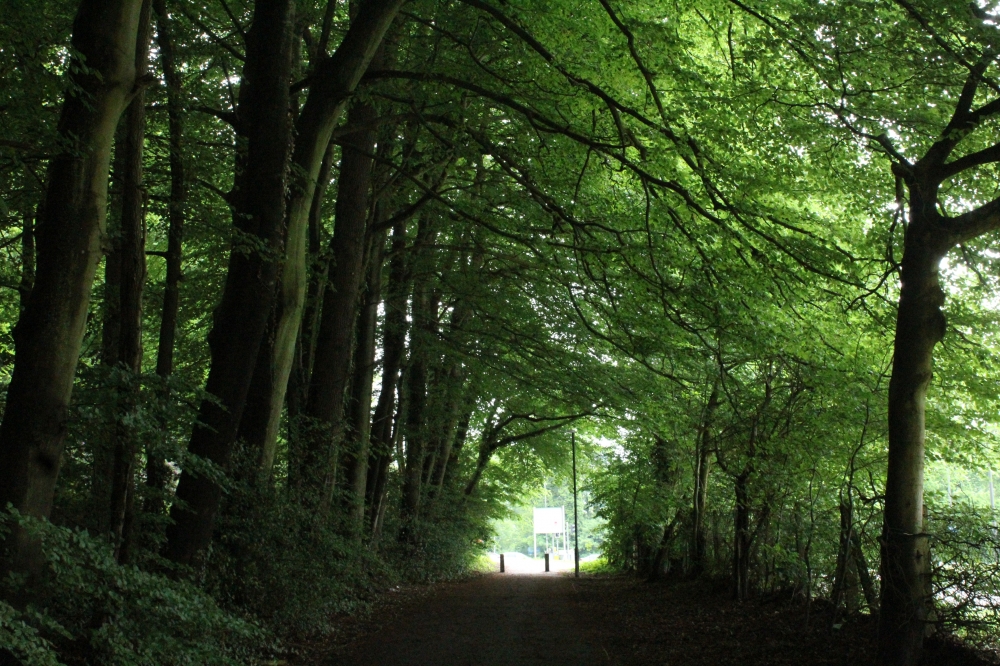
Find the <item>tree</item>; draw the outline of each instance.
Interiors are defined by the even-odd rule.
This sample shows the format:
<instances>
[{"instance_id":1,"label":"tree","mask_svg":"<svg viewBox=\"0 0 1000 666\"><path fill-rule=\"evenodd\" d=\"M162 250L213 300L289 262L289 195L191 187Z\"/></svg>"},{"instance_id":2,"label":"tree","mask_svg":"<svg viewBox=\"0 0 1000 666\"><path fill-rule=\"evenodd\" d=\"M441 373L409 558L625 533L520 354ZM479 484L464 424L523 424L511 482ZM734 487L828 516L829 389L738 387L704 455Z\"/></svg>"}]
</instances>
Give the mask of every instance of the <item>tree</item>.
<instances>
[{"instance_id":1,"label":"tree","mask_svg":"<svg viewBox=\"0 0 1000 666\"><path fill-rule=\"evenodd\" d=\"M74 21L73 46L77 54L58 128L62 144L58 156L50 162L43 220L37 231L37 267L31 294L17 325L17 355L0 433L0 505L10 504L23 514L45 518L50 512L66 434L65 420L84 331L91 287L101 256L101 239L105 218L108 175L115 128L138 84L135 73L136 40L142 3L137 0L123 0L111 3L82 1ZM9 560L17 569L33 569L39 565L37 552L18 530L8 538Z\"/></svg>"}]
</instances>

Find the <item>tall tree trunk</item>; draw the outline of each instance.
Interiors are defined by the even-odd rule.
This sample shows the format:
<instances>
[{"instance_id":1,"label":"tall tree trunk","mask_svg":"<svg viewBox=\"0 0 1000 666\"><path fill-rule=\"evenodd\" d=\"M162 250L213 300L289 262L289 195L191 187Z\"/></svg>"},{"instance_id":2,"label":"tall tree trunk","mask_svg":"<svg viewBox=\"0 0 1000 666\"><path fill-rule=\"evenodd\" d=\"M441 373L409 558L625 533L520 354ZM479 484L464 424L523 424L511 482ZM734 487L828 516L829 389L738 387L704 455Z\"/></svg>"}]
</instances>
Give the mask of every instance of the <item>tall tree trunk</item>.
<instances>
[{"instance_id":1,"label":"tall tree trunk","mask_svg":"<svg viewBox=\"0 0 1000 666\"><path fill-rule=\"evenodd\" d=\"M375 364L377 316L378 308L381 301L381 284L385 237L385 232L377 232L370 251L365 297L359 312L354 362L354 376L348 411L349 430L345 450L345 478L348 485L348 513L359 534L364 518L365 502L371 429L371 403ZM372 217L376 226L382 221L382 204L376 203L376 214Z\"/></svg>"},{"instance_id":2,"label":"tall tree trunk","mask_svg":"<svg viewBox=\"0 0 1000 666\"><path fill-rule=\"evenodd\" d=\"M41 207L40 205L34 215L25 213L21 237L21 273L18 285L19 305L19 313L24 313L35 279L35 228L36 220L40 217Z\"/></svg>"},{"instance_id":3,"label":"tall tree trunk","mask_svg":"<svg viewBox=\"0 0 1000 666\"><path fill-rule=\"evenodd\" d=\"M168 244L165 256L166 274L161 321L158 339L156 371L161 378L172 374L175 340L179 307L179 285L182 277L183 239L187 186L183 157L183 105L181 76L177 73L173 41L165 0L153 0L157 31L157 42L162 70L166 81L170 183L168 207Z\"/></svg>"},{"instance_id":4,"label":"tall tree trunk","mask_svg":"<svg viewBox=\"0 0 1000 666\"><path fill-rule=\"evenodd\" d=\"M184 221L187 190L183 158L183 105L181 79L177 71L173 41L165 0L153 0L153 10L155 15L160 61L166 83L170 182L168 209L168 243L165 257L166 271L162 309L157 348L156 374L164 380L172 374L175 342L179 308L179 288L181 279ZM146 450L146 483L149 489L149 497L145 508L147 512L156 515L163 511L163 497L170 472L165 463L164 456L154 444Z\"/></svg>"},{"instance_id":5,"label":"tall tree trunk","mask_svg":"<svg viewBox=\"0 0 1000 666\"><path fill-rule=\"evenodd\" d=\"M270 478L274 462L281 416L303 329L303 315L309 280L307 242L311 225L289 226L285 249L285 255L272 322L260 350L250 391L254 411L246 413L239 433L254 457L253 463L260 481ZM329 175L327 165L323 185L317 186L314 204L317 225ZM311 333L314 329L310 326L304 329Z\"/></svg>"},{"instance_id":6,"label":"tall tree trunk","mask_svg":"<svg viewBox=\"0 0 1000 666\"><path fill-rule=\"evenodd\" d=\"M465 396L463 411L457 426L454 442L445 468L444 468L439 490L450 487L463 448L467 440L471 418L475 408L476 397L471 385L465 390L471 394Z\"/></svg>"},{"instance_id":7,"label":"tall tree trunk","mask_svg":"<svg viewBox=\"0 0 1000 666\"><path fill-rule=\"evenodd\" d=\"M106 405L107 423L100 435L91 439L92 456L90 487L90 529L102 538L108 538L112 533L111 497L112 493L116 426L119 410L118 402L121 377L119 370L121 319L120 303L121 295L121 233L120 222L126 166L126 122L119 122L115 136L115 145L109 192L109 209L111 214L105 225L105 239L106 251L102 292L100 360L107 374L110 401Z\"/></svg>"},{"instance_id":8,"label":"tall tree trunk","mask_svg":"<svg viewBox=\"0 0 1000 666\"><path fill-rule=\"evenodd\" d=\"M388 467L394 456L390 455L380 460L380 468L373 496L371 517L372 527L372 544L377 543L380 537L388 504ZM404 376L401 375L395 389L399 399L395 414L392 420L391 429L389 440L390 449L396 453L394 457L399 466L402 461L401 444L403 424L406 408L406 402L403 387Z\"/></svg>"},{"instance_id":9,"label":"tall tree trunk","mask_svg":"<svg viewBox=\"0 0 1000 666\"><path fill-rule=\"evenodd\" d=\"M394 226L393 231L389 265L389 280L386 291L383 337L382 388L372 419L370 443L371 459L368 468L374 472L365 486L371 489L368 500L370 523L374 530L383 496L387 471L393 456L392 445L393 425L399 376L403 361L407 328L406 311L408 284L406 265L406 223L400 222Z\"/></svg>"},{"instance_id":10,"label":"tall tree trunk","mask_svg":"<svg viewBox=\"0 0 1000 666\"><path fill-rule=\"evenodd\" d=\"M443 486L451 456L458 433L462 417L463 407L466 401L463 393L466 385L465 378L465 370L460 361L454 359L449 362L444 379L445 385L445 394L440 407L444 413L440 422L439 443L430 480L432 496L438 496Z\"/></svg>"},{"instance_id":11,"label":"tall tree trunk","mask_svg":"<svg viewBox=\"0 0 1000 666\"><path fill-rule=\"evenodd\" d=\"M682 515L681 511L677 510L671 522L664 526L660 541L653 557L647 579L650 582L655 582L660 579L664 571L664 561L669 552L670 546Z\"/></svg>"},{"instance_id":12,"label":"tall tree trunk","mask_svg":"<svg viewBox=\"0 0 1000 666\"><path fill-rule=\"evenodd\" d=\"M422 217L419 222L415 250L411 312L413 331L411 335L406 387L408 403L405 434L406 438L406 453L403 474L402 510L404 522L416 519L419 510L427 430L425 422L427 398L427 338L433 317L430 273L431 259L429 255L436 234L427 218Z\"/></svg>"},{"instance_id":13,"label":"tall tree trunk","mask_svg":"<svg viewBox=\"0 0 1000 666\"><path fill-rule=\"evenodd\" d=\"M387 434L387 453L379 458L377 470L372 492L370 516L373 542L378 540L387 505L388 487L388 472L390 463L395 460L399 466L403 459L400 449L406 406L406 402L403 387L405 373L402 373L392 390L398 397L395 413L385 426Z\"/></svg>"},{"instance_id":14,"label":"tall tree trunk","mask_svg":"<svg viewBox=\"0 0 1000 666\"><path fill-rule=\"evenodd\" d=\"M743 601L749 598L749 591L750 551L752 543L752 538L750 526L750 513L751 509L749 493L749 485L750 469L746 468L741 474L736 477L734 485L735 495L734 541L733 556L733 595L736 600Z\"/></svg>"},{"instance_id":15,"label":"tall tree trunk","mask_svg":"<svg viewBox=\"0 0 1000 666\"><path fill-rule=\"evenodd\" d=\"M883 527L881 606L879 625L878 663L883 666L911 666L919 661L922 648L927 608L925 573L929 556L927 538L923 534L923 490L924 426L926 393L931 380L933 347L944 336L945 320L940 309L945 297L939 283L938 266L949 246L938 237L939 219L932 202L922 198L920 187L911 189L911 220L906 232L892 371L889 387L889 454Z\"/></svg>"},{"instance_id":16,"label":"tall tree trunk","mask_svg":"<svg viewBox=\"0 0 1000 666\"><path fill-rule=\"evenodd\" d=\"M838 544L838 552L834 576L834 582L831 597L833 608L833 624L837 623L839 619L840 604L844 599L848 587L847 580L852 552L853 520L853 509L849 499L842 498L839 505L840 521L840 526Z\"/></svg>"},{"instance_id":17,"label":"tall tree trunk","mask_svg":"<svg viewBox=\"0 0 1000 666\"><path fill-rule=\"evenodd\" d=\"M300 475L314 491L321 489L320 507L328 507L337 481L337 450L343 435L344 404L352 354L352 341L364 258L365 234L372 181L373 154L376 137L374 129L366 129L345 137L341 161L334 233L330 245L330 262L327 285L324 294L317 342L305 413L309 420L308 433L300 464ZM361 104L351 108L348 123L366 125L375 118L374 108L367 104Z\"/></svg>"},{"instance_id":18,"label":"tall tree trunk","mask_svg":"<svg viewBox=\"0 0 1000 666\"><path fill-rule=\"evenodd\" d=\"M691 575L696 577L703 572L706 550L706 537L704 531L704 519L707 501L707 495L712 447L712 433L713 417L719 405L719 382L715 381L705 411L704 418L698 440L695 462L694 486L691 528Z\"/></svg>"},{"instance_id":19,"label":"tall tree trunk","mask_svg":"<svg viewBox=\"0 0 1000 666\"><path fill-rule=\"evenodd\" d=\"M217 399L203 401L188 451L227 470L259 348L271 312L280 256L290 135L288 118L292 36L294 19L293 0L257 0L247 41L246 56L237 114L237 128L245 142L246 150L239 155L233 200L234 236L226 282L209 339L212 360L206 390ZM168 528L164 554L169 560L189 565L210 542L222 492L221 487L208 477L184 470L177 487L177 500L171 508L172 525Z\"/></svg>"},{"instance_id":20,"label":"tall tree trunk","mask_svg":"<svg viewBox=\"0 0 1000 666\"><path fill-rule=\"evenodd\" d=\"M104 270L100 359L107 373L110 401L106 406L108 419L100 435L91 439L92 456L90 487L90 529L104 540L112 533L110 512L114 461L114 448L116 428L114 421L118 415L118 390L120 382L119 364L121 319L120 305L121 289L121 241L120 218L125 166L125 123L120 123L116 129L114 159L111 178L110 199L111 216L105 226L106 251Z\"/></svg>"},{"instance_id":21,"label":"tall tree trunk","mask_svg":"<svg viewBox=\"0 0 1000 666\"><path fill-rule=\"evenodd\" d=\"M63 104L58 130L63 151L50 160L44 217L37 231L38 263L34 288L14 333L16 349L15 363L0 432L0 507L9 504L28 516L49 517L66 434L66 416L84 332L92 284L101 257L109 164L115 129L135 87L135 48L142 1L138 0L82 0L74 22L72 45L76 56L69 70L72 84ZM40 562L36 546L18 529L8 535L8 566L32 571Z\"/></svg>"},{"instance_id":22,"label":"tall tree trunk","mask_svg":"<svg viewBox=\"0 0 1000 666\"><path fill-rule=\"evenodd\" d=\"M335 127L351 94L361 80L404 0L373 0L361 3L358 13L352 18L350 28L334 54L328 58L319 53L322 59L315 68L310 84L308 96L296 123L296 143L292 160L295 167L289 204L289 237L297 237L296 229L307 225L322 164Z\"/></svg>"},{"instance_id":23,"label":"tall tree trunk","mask_svg":"<svg viewBox=\"0 0 1000 666\"><path fill-rule=\"evenodd\" d=\"M470 496L474 493L477 486L490 461L495 450L493 441L485 437L480 443L479 451L476 464L472 474L463 491L466 496Z\"/></svg>"},{"instance_id":24,"label":"tall tree trunk","mask_svg":"<svg viewBox=\"0 0 1000 666\"><path fill-rule=\"evenodd\" d=\"M270 471L273 460L273 450L265 451L272 410L272 400L277 379L275 375L276 331L282 307L279 297L274 304L262 339L260 344L243 414L235 437L242 442L242 454L246 458L240 461L238 474L247 482L255 484L266 484L270 479ZM281 293L280 285L277 289L277 295Z\"/></svg>"},{"instance_id":25,"label":"tall tree trunk","mask_svg":"<svg viewBox=\"0 0 1000 666\"><path fill-rule=\"evenodd\" d=\"M307 327L312 334L317 333L318 326L311 315L320 311L315 300L325 297L326 268L311 285L309 278L307 245L312 246L314 239L313 229L318 229L324 191L328 183L333 154L333 143L316 114L316 105L308 100L299 119L297 145L294 159L302 174L310 176L316 167L315 159L321 154L315 181L299 182L307 189L291 197L289 209L289 235L279 297L281 305L274 335L273 384L267 428L261 447L262 451L261 470L268 474L273 461L281 412L298 352L306 351L308 355L302 368L311 368L316 343L313 336L303 337L299 331ZM376 45L367 68L381 69L385 48L381 40L393 17L382 15L392 3L372 2L375 13L368 9L352 12L352 26L359 31L368 30L368 40ZM363 104L351 113L352 119L364 120L365 112L375 113L370 104ZM368 138L362 133L345 139L347 144L353 143L362 151ZM325 58L325 42L329 31L324 28L319 47L315 52L316 59ZM304 376L298 376L293 383L301 391L308 391ZM309 292L315 286L321 287L310 308L307 304ZM327 28L334 4L329 2L324 19ZM317 76L321 75L326 63L322 61L317 64ZM297 397L296 410L308 402ZM312 188L311 201L304 198L310 184ZM303 339L310 343L306 348L300 347ZM298 150L301 144L308 144L305 150ZM330 107L339 115L339 107ZM341 212L338 195L338 217ZM307 202L309 215L305 216Z\"/></svg>"},{"instance_id":26,"label":"tall tree trunk","mask_svg":"<svg viewBox=\"0 0 1000 666\"><path fill-rule=\"evenodd\" d=\"M123 137L123 160L122 205L119 223L120 234L119 285L118 309L120 314L118 363L125 372L119 391L114 433L113 464L110 505L110 522L115 553L120 562L128 561L131 537L129 528L134 504L134 479L138 442L129 418L137 409L139 401L139 377L142 361L142 297L146 276L145 239L145 196L143 180L143 153L145 134L145 97L143 89L139 89L126 110ZM151 0L143 0L135 50L135 64L137 77L147 76L151 31Z\"/></svg>"},{"instance_id":27,"label":"tall tree trunk","mask_svg":"<svg viewBox=\"0 0 1000 666\"><path fill-rule=\"evenodd\" d=\"M448 466L451 461L451 455L457 438L465 407L468 402L466 394L466 370L457 353L446 357L444 373L445 396L442 405L444 414L440 436L440 444L431 478L431 494L437 496L443 488ZM448 335L452 344L457 345L462 337L464 328L472 312L469 295L463 293L458 295L452 310ZM463 272L470 281L474 281L481 270L484 260L484 253L478 248L471 258L467 259L463 257L460 263Z\"/></svg>"},{"instance_id":28,"label":"tall tree trunk","mask_svg":"<svg viewBox=\"0 0 1000 666\"><path fill-rule=\"evenodd\" d=\"M326 191L329 184L334 157L335 144L331 141L324 156L317 185L315 189L308 222L308 246L307 265L309 269L309 279L301 324L300 323L287 394L288 442L287 487L294 494L302 490L302 480L299 474L299 462L302 458L304 445L302 429L303 411L308 398L308 390L319 325L322 297L326 287L328 261L322 261L322 209Z\"/></svg>"},{"instance_id":29,"label":"tall tree trunk","mask_svg":"<svg viewBox=\"0 0 1000 666\"><path fill-rule=\"evenodd\" d=\"M852 532L852 553L858 573L858 577L867 603L872 614L877 614L879 609L878 600L870 573L867 561L863 551L860 537L856 530Z\"/></svg>"},{"instance_id":30,"label":"tall tree trunk","mask_svg":"<svg viewBox=\"0 0 1000 666\"><path fill-rule=\"evenodd\" d=\"M1000 197L951 218L944 214L945 205L939 198L941 183L993 162L991 148L948 162L958 143L998 115L996 98L974 110L984 72L997 61L994 54L986 52L970 69L947 126L915 164L898 155L891 166L899 189L898 203L902 205L902 182L908 187L909 196L900 279L900 289L888 407L888 458L882 538L882 576L877 663L881 666L913 666L920 661L927 616L929 556L927 538L923 534L923 472L926 394L931 380L933 348L943 337L946 326L941 308L945 296L939 282L939 264L951 248L1000 228Z\"/></svg>"},{"instance_id":31,"label":"tall tree trunk","mask_svg":"<svg viewBox=\"0 0 1000 666\"><path fill-rule=\"evenodd\" d=\"M288 213L288 233L290 238L306 238L297 230L307 226L321 167L335 127L341 116L347 102L368 67L404 0L374 0L362 4L342 42L331 57L324 57L317 65L311 78L308 96L296 123L296 137ZM316 469L316 455L328 460L330 452L315 451L311 443L307 442L300 448L300 460L290 461L289 470L296 464L300 472L307 471L313 476L330 478L326 470ZM310 413L309 403L314 400L311 394L303 411ZM303 479L298 479L296 485L302 484Z\"/></svg>"},{"instance_id":32,"label":"tall tree trunk","mask_svg":"<svg viewBox=\"0 0 1000 666\"><path fill-rule=\"evenodd\" d=\"M448 388L447 382L448 377L439 354L430 352L429 344L425 356L425 372L427 376L422 435L423 457L423 464L420 478L421 494L426 495L426 489L430 486L437 456L445 434L443 430ZM424 319L423 334L424 341L436 341L439 335L439 327L438 314L440 310L441 295L438 289L432 289L426 311L428 316Z\"/></svg>"},{"instance_id":33,"label":"tall tree trunk","mask_svg":"<svg viewBox=\"0 0 1000 666\"><path fill-rule=\"evenodd\" d=\"M237 114L237 126L247 139L248 152L236 192L237 251L231 254L230 268L210 341L213 359L206 389L220 400L203 402L190 451L226 468L274 295L284 211L285 178L289 137L287 125L292 36L291 3L286 0L257 0ZM309 95L297 122L287 229L306 224L320 166L330 138L346 102L360 80L403 0L365 3L334 55L319 64L312 78ZM165 553L173 561L188 563L209 543L222 490L208 479L185 472L178 486L178 499L171 512L175 522L169 530ZM239 235L249 234L267 250L263 253L241 246Z\"/></svg>"}]
</instances>

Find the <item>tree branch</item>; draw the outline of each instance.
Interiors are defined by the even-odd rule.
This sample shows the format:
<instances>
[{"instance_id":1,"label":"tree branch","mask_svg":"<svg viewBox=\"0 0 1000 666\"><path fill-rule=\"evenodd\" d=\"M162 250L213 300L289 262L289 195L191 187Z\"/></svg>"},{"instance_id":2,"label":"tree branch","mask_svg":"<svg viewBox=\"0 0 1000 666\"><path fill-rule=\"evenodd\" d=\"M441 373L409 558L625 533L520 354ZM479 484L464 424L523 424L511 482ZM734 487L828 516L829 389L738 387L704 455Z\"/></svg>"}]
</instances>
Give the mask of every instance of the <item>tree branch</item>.
<instances>
[{"instance_id":1,"label":"tree branch","mask_svg":"<svg viewBox=\"0 0 1000 666\"><path fill-rule=\"evenodd\" d=\"M180 3L178 7L185 17L200 29L214 42L228 52L239 61L245 62L245 56L237 51L237 50L223 39L217 35L203 22L198 17L194 16Z\"/></svg>"},{"instance_id":2,"label":"tree branch","mask_svg":"<svg viewBox=\"0 0 1000 666\"><path fill-rule=\"evenodd\" d=\"M987 148L964 156L944 165L939 172L942 176L943 180L954 176L968 169L990 163L1000 161L1000 142Z\"/></svg>"},{"instance_id":3,"label":"tree branch","mask_svg":"<svg viewBox=\"0 0 1000 666\"><path fill-rule=\"evenodd\" d=\"M193 108L193 110L213 116L235 128L237 120L235 112L221 110L205 106L198 106Z\"/></svg>"},{"instance_id":4,"label":"tree branch","mask_svg":"<svg viewBox=\"0 0 1000 666\"><path fill-rule=\"evenodd\" d=\"M585 417L592 415L594 413L589 411L578 414L559 417L537 417L528 420L534 421L557 420L558 422L551 425L524 433L508 436L494 442L491 446L491 453L511 444L533 438L562 427Z\"/></svg>"},{"instance_id":5,"label":"tree branch","mask_svg":"<svg viewBox=\"0 0 1000 666\"><path fill-rule=\"evenodd\" d=\"M971 109L979 85L983 80L983 73L996 56L989 54L983 54L976 63L972 65L951 118L938 139L921 159L918 164L925 165L933 168L943 165L957 144L989 114L983 112L989 105L978 110L974 113Z\"/></svg>"},{"instance_id":6,"label":"tree branch","mask_svg":"<svg viewBox=\"0 0 1000 666\"><path fill-rule=\"evenodd\" d=\"M1000 228L1000 198L997 198L973 210L951 219L948 226L952 234L953 245L963 243L989 232Z\"/></svg>"},{"instance_id":7,"label":"tree branch","mask_svg":"<svg viewBox=\"0 0 1000 666\"><path fill-rule=\"evenodd\" d=\"M631 56L646 82L649 91L656 106L661 119L665 125L669 124L663 103L653 79L653 74L644 64L636 48L634 35L628 27L620 20L607 0L599 0L609 16L621 33L625 36Z\"/></svg>"}]
</instances>

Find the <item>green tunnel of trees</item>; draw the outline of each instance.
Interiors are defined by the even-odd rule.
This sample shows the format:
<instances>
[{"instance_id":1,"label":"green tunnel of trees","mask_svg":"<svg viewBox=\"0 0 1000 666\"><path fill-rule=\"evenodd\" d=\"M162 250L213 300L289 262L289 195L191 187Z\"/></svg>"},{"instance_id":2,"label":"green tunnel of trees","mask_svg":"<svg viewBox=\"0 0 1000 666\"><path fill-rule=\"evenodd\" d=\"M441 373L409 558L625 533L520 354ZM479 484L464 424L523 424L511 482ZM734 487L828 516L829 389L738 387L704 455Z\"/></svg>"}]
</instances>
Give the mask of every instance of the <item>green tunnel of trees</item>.
<instances>
[{"instance_id":1,"label":"green tunnel of trees","mask_svg":"<svg viewBox=\"0 0 1000 666\"><path fill-rule=\"evenodd\" d=\"M994 648L1000 640L1000 544L991 514L1000 400L997 232L1000 227L1000 13L987 0L216 0L4 0L0 5L0 378L6 398L0 433L0 658L16 663L246 663L272 652L284 637L322 632L332 614L362 607L387 580L444 578L466 569L508 504L568 466L569 429L578 431L587 493L605 523L604 552L610 563L654 578L665 574L726 579L739 600L770 590L830 601L838 612L879 614L878 663L916 665L925 635L940 630Z\"/></svg>"}]
</instances>

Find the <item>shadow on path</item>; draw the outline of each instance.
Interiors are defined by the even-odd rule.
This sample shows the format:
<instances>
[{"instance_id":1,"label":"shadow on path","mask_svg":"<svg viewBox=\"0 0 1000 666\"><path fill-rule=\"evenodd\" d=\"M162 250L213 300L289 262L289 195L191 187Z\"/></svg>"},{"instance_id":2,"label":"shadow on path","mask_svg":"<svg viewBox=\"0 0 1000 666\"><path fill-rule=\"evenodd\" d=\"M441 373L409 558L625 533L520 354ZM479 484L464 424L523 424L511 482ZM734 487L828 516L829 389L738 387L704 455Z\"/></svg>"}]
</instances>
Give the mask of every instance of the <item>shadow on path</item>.
<instances>
[{"instance_id":1,"label":"shadow on path","mask_svg":"<svg viewBox=\"0 0 1000 666\"><path fill-rule=\"evenodd\" d=\"M575 580L571 574L506 573L432 586L425 595L407 600L383 616L384 624L349 645L338 647L334 656L308 664L367 666L814 666L863 666L874 662L876 620L870 616L854 616L832 631L830 605L818 601L809 608L786 593L739 603L731 600L724 587L696 581L653 584L624 576L586 576ZM925 661L928 666L986 666L993 664L947 642L930 641Z\"/></svg>"},{"instance_id":2,"label":"shadow on path","mask_svg":"<svg viewBox=\"0 0 1000 666\"><path fill-rule=\"evenodd\" d=\"M604 648L594 642L572 577L559 574L517 575L486 575L469 581L445 585L419 603L403 609L399 615L376 632L365 637L327 663L363 666L531 666L578 666L610 663Z\"/></svg>"}]
</instances>

